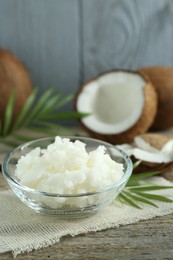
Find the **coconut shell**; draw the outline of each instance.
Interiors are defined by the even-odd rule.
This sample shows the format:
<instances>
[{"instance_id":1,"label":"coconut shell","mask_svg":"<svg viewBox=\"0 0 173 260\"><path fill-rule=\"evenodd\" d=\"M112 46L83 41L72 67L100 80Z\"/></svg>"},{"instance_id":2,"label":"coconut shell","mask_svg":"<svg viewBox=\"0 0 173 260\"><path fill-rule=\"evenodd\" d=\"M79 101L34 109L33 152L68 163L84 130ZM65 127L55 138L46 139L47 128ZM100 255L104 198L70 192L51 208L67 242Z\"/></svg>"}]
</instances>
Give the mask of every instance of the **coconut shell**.
<instances>
[{"instance_id":1,"label":"coconut shell","mask_svg":"<svg viewBox=\"0 0 173 260\"><path fill-rule=\"evenodd\" d=\"M106 141L112 144L117 144L128 143L132 142L133 138L137 135L143 134L143 133L147 132L153 123L157 110L157 94L155 90L155 88L146 75L145 75L141 72L127 71L131 73L136 73L136 74L141 76L146 82L145 86L144 87L144 105L142 113L140 118L136 124L132 127L125 131L119 134L110 134L112 135L101 134L93 131L87 127L80 121L81 125L84 129L91 137ZM97 79L100 76L104 74L102 74L87 82L82 86L77 94L76 98L77 100L78 96L82 90L90 82ZM107 73L112 72L111 70Z\"/></svg>"},{"instance_id":2,"label":"coconut shell","mask_svg":"<svg viewBox=\"0 0 173 260\"><path fill-rule=\"evenodd\" d=\"M157 171L161 173L162 175L167 174L168 177L168 173L173 170L173 163L169 163L163 164L165 163L160 164L154 163L156 164L145 164L145 162L143 162L135 169L134 169L133 173L136 174L140 173L149 172ZM133 163L134 162L137 161L132 159Z\"/></svg>"},{"instance_id":3,"label":"coconut shell","mask_svg":"<svg viewBox=\"0 0 173 260\"><path fill-rule=\"evenodd\" d=\"M18 58L8 51L3 49L0 49L0 117L3 123L3 121L7 104L10 96L15 89L15 94L16 94L15 98L14 109L12 117L12 121L14 122L18 116L29 95L31 94L32 88L32 84L28 71Z\"/></svg>"},{"instance_id":4,"label":"coconut shell","mask_svg":"<svg viewBox=\"0 0 173 260\"><path fill-rule=\"evenodd\" d=\"M157 114L153 123L151 127L151 130L163 130L169 128L173 126L173 68L169 67L146 67L139 70L141 71L148 76L152 83L155 87L158 95L158 109Z\"/></svg>"},{"instance_id":5,"label":"coconut shell","mask_svg":"<svg viewBox=\"0 0 173 260\"><path fill-rule=\"evenodd\" d=\"M171 171L173 168L173 162L165 163L156 163L146 162L144 159L139 166L134 171L134 173L146 172L151 171L159 171L163 173ZM171 137L163 134L151 133L146 133L139 136L142 138L142 139L153 147L159 150L161 150L164 145L172 139ZM137 159L133 158L133 162L134 161Z\"/></svg>"}]
</instances>

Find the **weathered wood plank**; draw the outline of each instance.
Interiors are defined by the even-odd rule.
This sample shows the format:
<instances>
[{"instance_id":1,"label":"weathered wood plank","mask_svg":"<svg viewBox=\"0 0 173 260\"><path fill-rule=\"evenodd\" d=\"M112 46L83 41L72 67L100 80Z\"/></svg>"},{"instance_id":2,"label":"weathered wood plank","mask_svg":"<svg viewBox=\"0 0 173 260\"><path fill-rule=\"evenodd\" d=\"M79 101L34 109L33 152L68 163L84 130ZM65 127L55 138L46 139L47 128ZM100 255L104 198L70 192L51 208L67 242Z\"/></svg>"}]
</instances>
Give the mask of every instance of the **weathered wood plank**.
<instances>
[{"instance_id":1,"label":"weathered wood plank","mask_svg":"<svg viewBox=\"0 0 173 260\"><path fill-rule=\"evenodd\" d=\"M142 1L128 0L94 0L96 1L90 0L87 1L83 0L83 54L84 76L84 80L100 72L114 68L126 68L135 69L142 66L152 65L156 64L171 65L173 66L173 51L172 47L173 39L173 1L151 0Z\"/></svg>"},{"instance_id":2,"label":"weathered wood plank","mask_svg":"<svg viewBox=\"0 0 173 260\"><path fill-rule=\"evenodd\" d=\"M78 0L36 0L18 0L14 1L8 0L0 0L0 47L2 47L10 50L15 54L25 63L29 70L34 84L42 90L46 89L52 85L56 85L58 89L62 90L66 93L74 91L78 87L79 79L79 50L78 9Z\"/></svg>"},{"instance_id":3,"label":"weathered wood plank","mask_svg":"<svg viewBox=\"0 0 173 260\"><path fill-rule=\"evenodd\" d=\"M116 67L133 69L141 66L157 64L173 65L173 53L172 49L173 33L173 1L151 0L142 1L128 0L91 0L52 0L48 1L44 0L33 1L19 0L15 1L5 0L0 0L0 46L9 49L19 56L29 69L34 83L40 87L40 89L45 89L55 83L60 89L64 89L65 93L76 90L81 76L83 80L99 72Z\"/></svg>"}]
</instances>

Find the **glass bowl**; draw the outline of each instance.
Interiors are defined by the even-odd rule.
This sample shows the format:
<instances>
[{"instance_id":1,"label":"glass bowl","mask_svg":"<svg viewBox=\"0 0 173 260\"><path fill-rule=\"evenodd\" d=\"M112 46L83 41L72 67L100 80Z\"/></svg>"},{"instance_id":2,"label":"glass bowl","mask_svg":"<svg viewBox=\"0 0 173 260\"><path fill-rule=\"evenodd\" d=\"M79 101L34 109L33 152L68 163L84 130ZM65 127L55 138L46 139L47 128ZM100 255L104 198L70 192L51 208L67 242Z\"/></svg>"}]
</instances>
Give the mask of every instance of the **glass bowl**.
<instances>
[{"instance_id":1,"label":"glass bowl","mask_svg":"<svg viewBox=\"0 0 173 260\"><path fill-rule=\"evenodd\" d=\"M6 156L3 162L2 167L3 174L13 192L20 198L20 200L33 209L37 212L48 214L56 215L60 218L69 219L75 218L86 217L101 210L102 209L113 201L123 189L131 175L132 171L132 164L131 160L125 153L114 146L108 143L98 140L90 138L84 137L67 137L73 142L78 140L86 144L86 148L87 152L94 150L100 145L104 145L106 148L106 153L110 155L111 159L123 164L124 168L124 174L122 178L118 181L112 184L94 192L90 192L77 194L60 194L44 192L24 186L20 182L15 176L16 165L21 156L25 155L36 147L40 147L42 149L46 149L48 145L54 142L55 138L53 137L44 138L25 143L19 146Z\"/></svg>"}]
</instances>

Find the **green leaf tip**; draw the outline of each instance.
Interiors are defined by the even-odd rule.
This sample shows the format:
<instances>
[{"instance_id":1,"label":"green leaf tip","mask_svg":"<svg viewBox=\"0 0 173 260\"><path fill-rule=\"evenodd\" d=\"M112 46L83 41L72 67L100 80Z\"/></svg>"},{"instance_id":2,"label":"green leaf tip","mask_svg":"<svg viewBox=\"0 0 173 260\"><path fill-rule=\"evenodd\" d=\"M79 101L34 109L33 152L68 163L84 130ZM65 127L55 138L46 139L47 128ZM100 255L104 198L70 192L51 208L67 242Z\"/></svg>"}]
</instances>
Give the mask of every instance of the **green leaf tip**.
<instances>
[{"instance_id":1,"label":"green leaf tip","mask_svg":"<svg viewBox=\"0 0 173 260\"><path fill-rule=\"evenodd\" d=\"M10 128L12 122L12 118L14 105L16 93L15 89L11 94L8 101L5 112L5 115L2 126L2 131L1 135L4 136L6 136L7 135Z\"/></svg>"}]
</instances>

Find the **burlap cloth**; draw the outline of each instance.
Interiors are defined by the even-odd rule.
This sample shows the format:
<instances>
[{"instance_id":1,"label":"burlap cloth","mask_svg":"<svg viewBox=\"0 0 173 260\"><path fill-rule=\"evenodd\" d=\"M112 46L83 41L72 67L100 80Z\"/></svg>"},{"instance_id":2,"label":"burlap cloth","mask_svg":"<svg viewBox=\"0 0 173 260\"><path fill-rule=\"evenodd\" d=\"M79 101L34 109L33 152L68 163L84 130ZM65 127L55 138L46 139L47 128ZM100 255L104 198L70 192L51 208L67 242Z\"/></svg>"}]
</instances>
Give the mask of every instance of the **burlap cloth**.
<instances>
[{"instance_id":1,"label":"burlap cloth","mask_svg":"<svg viewBox=\"0 0 173 260\"><path fill-rule=\"evenodd\" d=\"M10 191L2 191L0 194L0 252L12 251L14 256L23 252L28 252L34 249L46 247L59 242L61 237L68 235L75 236L82 233L87 233L91 231L97 231L109 228L116 228L122 225L132 224L141 220L145 220L153 218L157 216L162 216L173 212L173 203L169 203L157 202L158 208L142 204L143 208L142 210L125 205L119 207L117 203L113 203L100 212L87 218L72 220L61 220L54 216L43 215L35 212L24 204ZM172 185L172 183L160 177L155 177L153 181L160 185ZM159 191L159 194L167 196L173 199L173 188L168 190L163 190Z\"/></svg>"}]
</instances>

